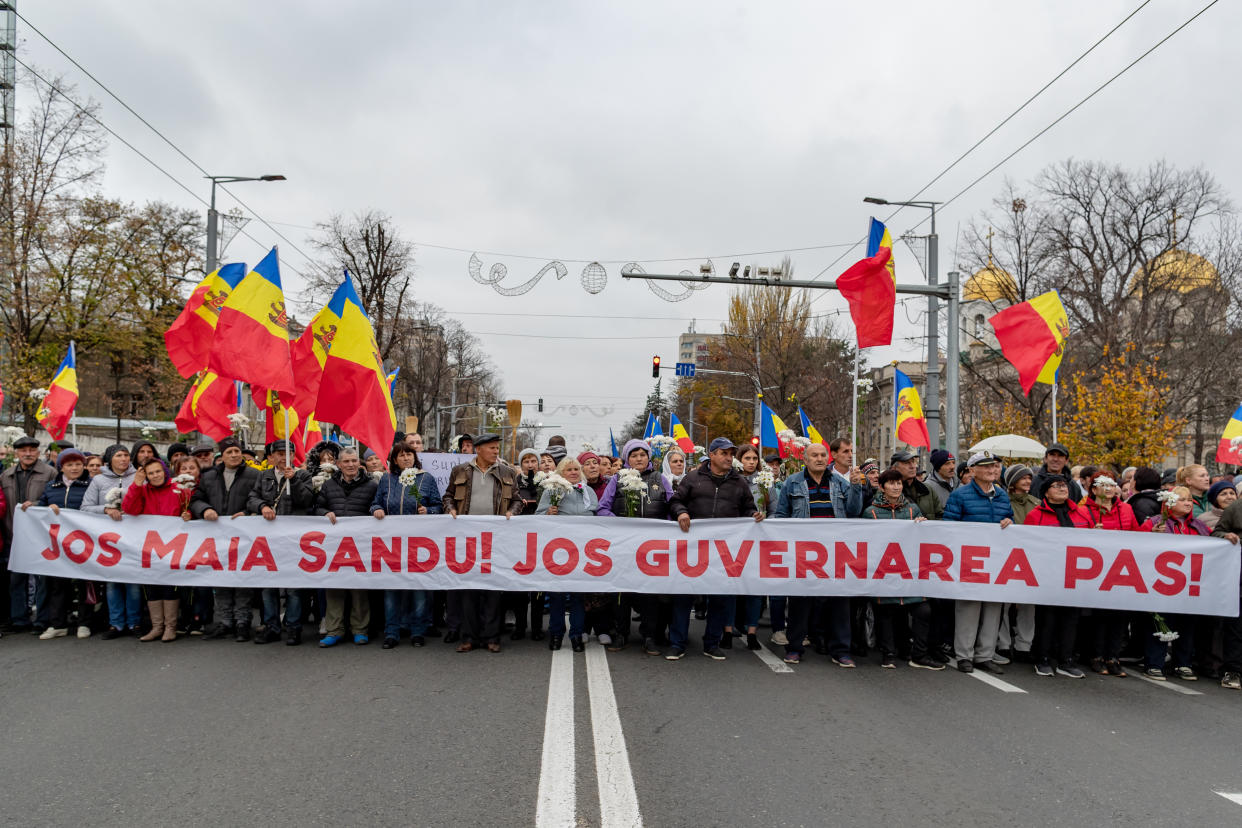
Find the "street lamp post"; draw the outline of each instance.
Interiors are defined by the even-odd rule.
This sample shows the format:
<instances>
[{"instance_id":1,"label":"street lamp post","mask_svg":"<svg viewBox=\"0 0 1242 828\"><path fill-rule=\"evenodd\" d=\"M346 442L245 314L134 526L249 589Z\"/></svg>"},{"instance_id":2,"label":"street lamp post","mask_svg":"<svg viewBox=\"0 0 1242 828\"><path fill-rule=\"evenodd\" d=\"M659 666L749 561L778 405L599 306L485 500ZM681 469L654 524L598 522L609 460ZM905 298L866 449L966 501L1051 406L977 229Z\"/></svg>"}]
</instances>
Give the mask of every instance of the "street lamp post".
<instances>
[{"instance_id":1,"label":"street lamp post","mask_svg":"<svg viewBox=\"0 0 1242 828\"><path fill-rule=\"evenodd\" d=\"M940 429L939 347L938 324L939 300L937 294L929 294L928 299L928 345L927 372L924 397L926 417L933 446L938 447L943 446ZM865 197L863 202L871 204L929 208L931 216L930 234L928 238L928 281L931 286L938 285L938 238L935 222L936 206L941 202L927 201L892 201L875 197ZM951 337L955 334L951 329L947 334Z\"/></svg>"},{"instance_id":2,"label":"street lamp post","mask_svg":"<svg viewBox=\"0 0 1242 828\"><path fill-rule=\"evenodd\" d=\"M207 248L206 255L207 265L206 270L209 274L216 270L218 263L217 237L218 233L218 214L216 208L216 188L218 184L253 181L262 181L266 182L287 180L285 176L276 174L255 177L237 176L206 176L212 183L207 226Z\"/></svg>"}]
</instances>

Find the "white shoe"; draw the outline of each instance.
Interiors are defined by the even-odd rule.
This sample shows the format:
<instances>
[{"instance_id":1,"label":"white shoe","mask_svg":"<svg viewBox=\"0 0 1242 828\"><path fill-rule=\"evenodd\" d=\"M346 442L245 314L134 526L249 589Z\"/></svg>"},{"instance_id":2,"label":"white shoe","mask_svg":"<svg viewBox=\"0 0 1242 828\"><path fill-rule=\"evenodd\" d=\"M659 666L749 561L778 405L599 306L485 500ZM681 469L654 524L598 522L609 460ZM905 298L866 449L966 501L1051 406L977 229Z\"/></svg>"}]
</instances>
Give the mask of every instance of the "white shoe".
<instances>
[{"instance_id":1,"label":"white shoe","mask_svg":"<svg viewBox=\"0 0 1242 828\"><path fill-rule=\"evenodd\" d=\"M40 634L39 640L50 640L56 638L67 636L68 631L67 628L59 628L49 627Z\"/></svg>"},{"instance_id":2,"label":"white shoe","mask_svg":"<svg viewBox=\"0 0 1242 828\"><path fill-rule=\"evenodd\" d=\"M322 621L319 627L319 636L323 636L327 634L326 625Z\"/></svg>"},{"instance_id":3,"label":"white shoe","mask_svg":"<svg viewBox=\"0 0 1242 828\"><path fill-rule=\"evenodd\" d=\"M771 637L771 643L778 646L784 646L788 644L788 639L784 630L778 630Z\"/></svg>"},{"instance_id":4,"label":"white shoe","mask_svg":"<svg viewBox=\"0 0 1242 828\"><path fill-rule=\"evenodd\" d=\"M90 628L85 625L79 625L77 631L76 635L78 639L86 639L90 638L92 634Z\"/></svg>"},{"instance_id":5,"label":"white shoe","mask_svg":"<svg viewBox=\"0 0 1242 828\"><path fill-rule=\"evenodd\" d=\"M612 637L605 633L598 635L598 640L600 644L606 646L612 643Z\"/></svg>"}]
</instances>

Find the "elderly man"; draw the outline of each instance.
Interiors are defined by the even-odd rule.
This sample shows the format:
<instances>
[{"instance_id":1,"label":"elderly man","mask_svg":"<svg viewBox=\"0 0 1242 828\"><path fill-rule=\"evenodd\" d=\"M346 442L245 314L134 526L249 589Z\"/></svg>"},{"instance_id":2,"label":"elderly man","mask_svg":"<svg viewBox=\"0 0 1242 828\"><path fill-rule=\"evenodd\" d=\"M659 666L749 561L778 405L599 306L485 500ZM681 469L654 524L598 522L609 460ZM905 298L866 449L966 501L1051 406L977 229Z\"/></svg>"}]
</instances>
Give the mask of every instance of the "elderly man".
<instances>
[{"instance_id":1,"label":"elderly man","mask_svg":"<svg viewBox=\"0 0 1242 828\"><path fill-rule=\"evenodd\" d=\"M334 525L339 517L367 516L377 488L376 481L364 471L358 451L351 447L341 447L337 460L338 470L324 482L318 494L315 509L315 514L327 517ZM327 589L324 619L325 634L318 645L323 648L335 646L344 636L346 596L350 599L350 625L355 645L366 645L369 641L370 608L369 595L365 589Z\"/></svg>"},{"instance_id":2,"label":"elderly man","mask_svg":"<svg viewBox=\"0 0 1242 828\"><path fill-rule=\"evenodd\" d=\"M295 469L289 465L289 444L282 439L269 443L265 448L265 458L272 468L261 471L257 482L248 497L247 511L271 521L279 515L307 515L313 509L316 495L312 483L312 476L304 469ZM261 592L263 629L253 637L257 645L281 640L280 588L263 588ZM286 645L293 646L300 644L302 635L302 612L304 589L286 589L284 627L287 632Z\"/></svg>"},{"instance_id":3,"label":"elderly man","mask_svg":"<svg viewBox=\"0 0 1242 828\"><path fill-rule=\"evenodd\" d=\"M455 518L459 515L504 515L507 519L521 511L523 502L518 495L517 474L513 468L499 462L500 438L498 434L481 434L473 442L475 458L452 469L443 499L444 511ZM460 653L467 653L485 644L490 653L501 652L500 637L502 621L501 610L503 593L493 590L457 590L455 597L460 607L461 639L456 649Z\"/></svg>"},{"instance_id":4,"label":"elderly man","mask_svg":"<svg viewBox=\"0 0 1242 828\"><path fill-rule=\"evenodd\" d=\"M7 572L12 539L13 516L15 509L25 502L37 502L49 482L56 477L56 469L39 459L39 442L32 437L22 436L12 444L16 460L0 474L0 489L3 495L0 507L4 509L3 560ZM8 578L9 611L1 617L7 619L6 628L13 631L28 631L32 628L28 604L28 590L29 578L27 574L10 572Z\"/></svg>"},{"instance_id":5,"label":"elderly man","mask_svg":"<svg viewBox=\"0 0 1242 828\"><path fill-rule=\"evenodd\" d=\"M197 444L192 447L191 454L198 464L201 472L205 472L213 467L214 463L216 447L211 443L206 442Z\"/></svg>"},{"instance_id":6,"label":"elderly man","mask_svg":"<svg viewBox=\"0 0 1242 828\"><path fill-rule=\"evenodd\" d=\"M701 519L742 517L760 521L765 517L757 508L748 482L732 467L736 446L727 438L717 437L709 443L707 460L687 473L676 486L669 504L669 514L676 519L683 533L689 531L692 520ZM714 660L724 660L726 655L719 645L735 596L712 595L707 597L707 615L703 641L703 654ZM674 596L670 635L671 651L664 656L668 660L678 660L685 656L688 641L689 617L695 599L690 595Z\"/></svg>"},{"instance_id":7,"label":"elderly man","mask_svg":"<svg viewBox=\"0 0 1242 828\"><path fill-rule=\"evenodd\" d=\"M260 476L258 470L246 464L240 441L230 436L220 441L217 446L221 454L221 462L203 473L191 496L190 511L193 517L213 522L223 517L238 517L246 514L247 501ZM237 642L250 641L251 615L251 591L247 588L215 587L214 591L214 617L216 624L210 638L224 638L234 634Z\"/></svg>"},{"instance_id":8,"label":"elderly man","mask_svg":"<svg viewBox=\"0 0 1242 828\"><path fill-rule=\"evenodd\" d=\"M989 452L983 451L971 456L967 464L973 473L971 482L955 489L947 500L943 520L999 524L1002 529L1012 524L1013 510L1008 494L995 484L1001 473L1000 461ZM955 603L955 635L954 648L960 672L970 673L977 669L999 675L1005 672L995 660L1003 603L960 600Z\"/></svg>"},{"instance_id":9,"label":"elderly man","mask_svg":"<svg viewBox=\"0 0 1242 828\"><path fill-rule=\"evenodd\" d=\"M417 454L424 452L424 441L422 435L416 432L406 433L404 440L405 444Z\"/></svg>"}]
</instances>

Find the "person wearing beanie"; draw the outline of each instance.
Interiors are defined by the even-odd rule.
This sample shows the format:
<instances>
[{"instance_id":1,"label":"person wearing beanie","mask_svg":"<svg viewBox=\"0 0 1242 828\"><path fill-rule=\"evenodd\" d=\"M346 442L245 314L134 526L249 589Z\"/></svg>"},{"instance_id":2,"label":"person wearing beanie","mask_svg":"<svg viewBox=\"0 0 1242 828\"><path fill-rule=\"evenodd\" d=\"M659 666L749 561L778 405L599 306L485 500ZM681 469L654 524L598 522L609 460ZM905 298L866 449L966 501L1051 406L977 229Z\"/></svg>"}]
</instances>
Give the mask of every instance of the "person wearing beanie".
<instances>
[{"instance_id":1,"label":"person wearing beanie","mask_svg":"<svg viewBox=\"0 0 1242 828\"><path fill-rule=\"evenodd\" d=\"M131 460L134 465L135 469L142 468L146 461L152 457L158 457L158 452L155 446L152 442L145 440L140 440L134 444L130 452Z\"/></svg>"},{"instance_id":2,"label":"person wearing beanie","mask_svg":"<svg viewBox=\"0 0 1242 828\"><path fill-rule=\"evenodd\" d=\"M1135 518L1140 526L1150 518L1159 514L1161 510L1161 504L1158 498L1162 487L1162 478L1161 473L1150 467L1143 466L1137 469L1133 477L1134 494L1126 501L1132 508Z\"/></svg>"},{"instance_id":3,"label":"person wearing beanie","mask_svg":"<svg viewBox=\"0 0 1242 828\"><path fill-rule=\"evenodd\" d=\"M1221 480L1211 486L1206 493L1206 498L1210 506L1208 510L1199 515L1200 520L1214 532L1225 509L1238 499L1238 493L1231 480Z\"/></svg>"},{"instance_id":4,"label":"person wearing beanie","mask_svg":"<svg viewBox=\"0 0 1242 828\"><path fill-rule=\"evenodd\" d=\"M938 449L931 452L929 460L931 471L925 482L928 488L936 495L942 510L950 494L958 485L957 477L955 473L956 460L953 454L943 449Z\"/></svg>"},{"instance_id":5,"label":"person wearing beanie","mask_svg":"<svg viewBox=\"0 0 1242 828\"><path fill-rule=\"evenodd\" d=\"M1003 658L1029 662L1035 634L1035 606L1031 604L1007 604L1002 607L1002 617L998 637L997 652ZM1030 493L1034 472L1030 467L1020 464L1016 464L1003 471L1002 480L1013 510L1015 523L1022 523L1030 512L1040 505L1040 500ZM1009 621L1012 614L1013 618L1012 629Z\"/></svg>"},{"instance_id":6,"label":"person wearing beanie","mask_svg":"<svg viewBox=\"0 0 1242 828\"><path fill-rule=\"evenodd\" d=\"M604 473L601 459L599 455L592 451L584 451L578 455L577 459L582 467L585 483L592 488L598 500L606 489L610 475Z\"/></svg>"},{"instance_id":7,"label":"person wearing beanie","mask_svg":"<svg viewBox=\"0 0 1242 828\"><path fill-rule=\"evenodd\" d=\"M1023 523L1026 517L1032 510L1040 505L1040 500L1031 493L1031 489L1034 479L1034 472L1030 467L1020 464L1016 464L1007 469L1003 476L1004 485L1009 495L1014 514L1014 523Z\"/></svg>"},{"instance_id":8,"label":"person wearing beanie","mask_svg":"<svg viewBox=\"0 0 1242 828\"><path fill-rule=\"evenodd\" d=\"M133 481L136 471L131 462L131 453L127 445L115 444L105 449L102 457L104 469L92 479L82 504L82 511L105 514L120 521L123 498ZM106 593L110 626L102 637L106 640L134 633L140 625L143 597L140 585L107 582Z\"/></svg>"},{"instance_id":9,"label":"person wearing beanie","mask_svg":"<svg viewBox=\"0 0 1242 828\"><path fill-rule=\"evenodd\" d=\"M190 511L193 518L211 521L245 515L248 499L260 476L260 472L246 463L240 441L230 436L218 442L217 448L221 456L221 462L202 473L200 479L191 496ZM207 637L217 639L233 636L237 642L249 641L252 611L250 588L214 587L213 592L215 627Z\"/></svg>"},{"instance_id":10,"label":"person wearing beanie","mask_svg":"<svg viewBox=\"0 0 1242 828\"><path fill-rule=\"evenodd\" d=\"M1082 505L1087 512L1094 528L1118 531L1139 531L1140 525L1130 504L1122 501L1120 496L1122 488L1105 470L1095 472L1087 484L1088 494ZM1129 618L1129 612L1094 607L1091 612L1094 627L1092 669L1096 674L1123 677L1128 676L1120 663L1120 655L1126 636Z\"/></svg>"},{"instance_id":11,"label":"person wearing beanie","mask_svg":"<svg viewBox=\"0 0 1242 828\"><path fill-rule=\"evenodd\" d=\"M1040 605L1036 607L1035 639L1033 649L1036 676L1050 677L1055 674L1071 678L1082 678L1086 675L1074 662L1074 649L1081 610L1076 607L1046 606ZM1048 526L1068 528L1089 528L1093 525L1088 511L1070 499L1070 480L1065 474L1051 473L1043 475L1040 484L1041 503L1027 515L1024 524L1028 526Z\"/></svg>"},{"instance_id":12,"label":"person wearing beanie","mask_svg":"<svg viewBox=\"0 0 1242 828\"><path fill-rule=\"evenodd\" d=\"M163 460L153 453L136 471L133 482L125 494L122 505L123 512L128 515L153 515L180 516L183 508L181 496L177 486L171 482L171 475ZM138 640L145 642L160 640L164 642L175 641L177 634L176 630L180 604L175 585L147 585L145 589L152 629Z\"/></svg>"},{"instance_id":13,"label":"person wearing beanie","mask_svg":"<svg viewBox=\"0 0 1242 828\"><path fill-rule=\"evenodd\" d=\"M181 458L189 455L189 448L184 442L175 442L170 444L165 454L170 471L177 469Z\"/></svg>"},{"instance_id":14,"label":"person wearing beanie","mask_svg":"<svg viewBox=\"0 0 1242 828\"><path fill-rule=\"evenodd\" d=\"M542 592L510 591L505 593L502 615L512 611L515 621L509 640L521 640L529 634L532 640L538 641L543 639L542 625L544 596ZM519 451L518 460L517 491L523 505L518 515L535 515L542 493L536 481L540 459L539 452L532 447ZM527 621L529 615L529 628Z\"/></svg>"},{"instance_id":15,"label":"person wearing beanie","mask_svg":"<svg viewBox=\"0 0 1242 828\"><path fill-rule=\"evenodd\" d=\"M54 514L59 514L60 509L79 509L89 487L89 477L85 471L85 456L76 449L70 448L59 451L57 457L57 474L45 487L37 502L38 506L49 507ZM77 582L69 578L45 576L44 583L46 598L48 625L39 638L45 640L66 636L69 632L68 617ZM81 600L77 638L88 638L91 634L91 628L86 618L87 610L85 602ZM23 511L35 503L27 501L20 505Z\"/></svg>"}]
</instances>

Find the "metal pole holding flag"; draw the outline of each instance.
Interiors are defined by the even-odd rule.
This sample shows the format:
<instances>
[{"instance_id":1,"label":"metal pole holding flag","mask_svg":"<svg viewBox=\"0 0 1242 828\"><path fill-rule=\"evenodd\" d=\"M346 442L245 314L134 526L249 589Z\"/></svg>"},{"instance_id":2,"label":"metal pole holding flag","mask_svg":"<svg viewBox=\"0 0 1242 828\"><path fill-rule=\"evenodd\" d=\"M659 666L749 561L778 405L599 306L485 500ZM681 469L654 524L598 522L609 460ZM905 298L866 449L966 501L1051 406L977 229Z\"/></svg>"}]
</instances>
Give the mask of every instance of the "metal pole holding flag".
<instances>
[{"instance_id":1,"label":"metal pole holding flag","mask_svg":"<svg viewBox=\"0 0 1242 828\"><path fill-rule=\"evenodd\" d=\"M76 402L70 422L72 437L76 447L79 439L76 431ZM71 340L69 348L71 361L75 368L76 373L76 348L75 341Z\"/></svg>"},{"instance_id":2,"label":"metal pole holding flag","mask_svg":"<svg viewBox=\"0 0 1242 828\"><path fill-rule=\"evenodd\" d=\"M851 440L856 452L859 446L857 428L858 430L858 407L857 409L861 349L856 346L853 374L852 393L852 417Z\"/></svg>"},{"instance_id":3,"label":"metal pole holding flag","mask_svg":"<svg viewBox=\"0 0 1242 828\"><path fill-rule=\"evenodd\" d=\"M1058 437L1058 424L1057 401L1058 382L1055 380L1059 378L1055 378L1052 387L1052 430L1053 442L1059 442Z\"/></svg>"}]
</instances>

